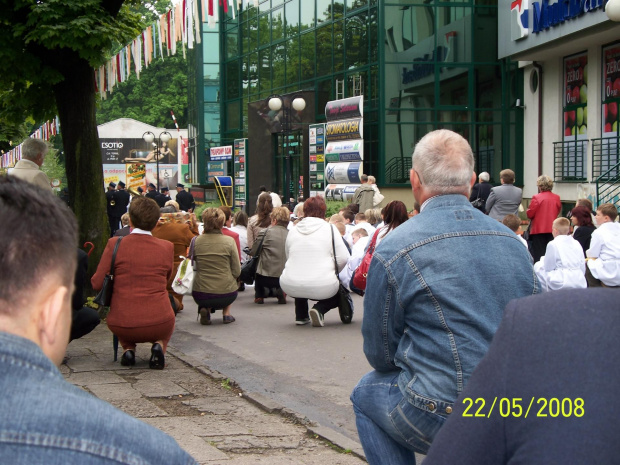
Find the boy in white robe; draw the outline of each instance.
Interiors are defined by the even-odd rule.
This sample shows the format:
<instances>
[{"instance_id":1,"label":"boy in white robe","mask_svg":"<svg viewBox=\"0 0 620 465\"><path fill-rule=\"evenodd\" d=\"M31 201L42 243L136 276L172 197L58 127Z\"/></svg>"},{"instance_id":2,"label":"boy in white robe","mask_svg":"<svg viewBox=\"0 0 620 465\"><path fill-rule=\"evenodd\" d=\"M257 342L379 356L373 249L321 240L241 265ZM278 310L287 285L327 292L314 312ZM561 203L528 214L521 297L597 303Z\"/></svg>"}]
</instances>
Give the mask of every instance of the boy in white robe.
<instances>
[{"instance_id":1,"label":"boy in white robe","mask_svg":"<svg viewBox=\"0 0 620 465\"><path fill-rule=\"evenodd\" d=\"M339 274L340 282L350 291L350 281L354 271L360 264L365 254L365 250L370 239L370 238L364 228L358 228L351 233L353 245L351 255L348 260L346 265Z\"/></svg>"},{"instance_id":2,"label":"boy in white robe","mask_svg":"<svg viewBox=\"0 0 620 465\"><path fill-rule=\"evenodd\" d=\"M620 286L620 223L614 222L618 215L617 207L610 203L598 205L596 213L596 220L599 227L592 233L590 247L586 252L588 269L586 276L589 287L599 287L603 285L607 287L616 287Z\"/></svg>"},{"instance_id":3,"label":"boy in white robe","mask_svg":"<svg viewBox=\"0 0 620 465\"><path fill-rule=\"evenodd\" d=\"M570 229L570 221L566 218L558 218L553 221L552 232L554 239L548 243L545 255L533 266L543 291L547 291L571 288L586 288L585 269L585 262L581 245L569 235Z\"/></svg>"}]
</instances>

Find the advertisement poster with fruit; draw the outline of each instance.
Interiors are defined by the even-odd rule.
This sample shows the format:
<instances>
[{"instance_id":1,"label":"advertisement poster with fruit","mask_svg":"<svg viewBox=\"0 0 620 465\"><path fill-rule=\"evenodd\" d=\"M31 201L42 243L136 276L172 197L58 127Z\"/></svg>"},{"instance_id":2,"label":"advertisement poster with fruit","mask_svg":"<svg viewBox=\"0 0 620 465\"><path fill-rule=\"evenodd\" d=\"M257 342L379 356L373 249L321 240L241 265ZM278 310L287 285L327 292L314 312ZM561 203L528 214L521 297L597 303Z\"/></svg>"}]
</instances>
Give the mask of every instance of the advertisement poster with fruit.
<instances>
[{"instance_id":1,"label":"advertisement poster with fruit","mask_svg":"<svg viewBox=\"0 0 620 465\"><path fill-rule=\"evenodd\" d=\"M616 44L603 49L603 90L604 92L602 109L603 133L603 137L616 137L618 134L618 102L620 102L620 44Z\"/></svg>"},{"instance_id":2,"label":"advertisement poster with fruit","mask_svg":"<svg viewBox=\"0 0 620 465\"><path fill-rule=\"evenodd\" d=\"M562 168L562 176L564 180L576 180L585 178L585 161L588 137L587 132L587 84L588 80L587 53L570 56L564 59L564 136Z\"/></svg>"},{"instance_id":3,"label":"advertisement poster with fruit","mask_svg":"<svg viewBox=\"0 0 620 465\"><path fill-rule=\"evenodd\" d=\"M564 131L565 139L571 136L582 135L587 134L587 81L588 77L587 68L587 55L583 54L565 59L564 64L564 97L564 115L565 129Z\"/></svg>"}]
</instances>

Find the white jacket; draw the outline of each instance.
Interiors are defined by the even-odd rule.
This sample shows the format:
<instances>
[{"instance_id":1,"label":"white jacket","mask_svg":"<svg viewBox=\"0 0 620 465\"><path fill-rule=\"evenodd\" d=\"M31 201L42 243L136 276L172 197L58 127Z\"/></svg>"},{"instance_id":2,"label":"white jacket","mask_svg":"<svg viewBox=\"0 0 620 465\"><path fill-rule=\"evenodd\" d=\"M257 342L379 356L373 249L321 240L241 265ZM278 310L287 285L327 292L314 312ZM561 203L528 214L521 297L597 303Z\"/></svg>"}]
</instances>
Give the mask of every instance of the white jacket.
<instances>
[{"instance_id":1,"label":"white jacket","mask_svg":"<svg viewBox=\"0 0 620 465\"><path fill-rule=\"evenodd\" d=\"M285 248L287 260L280 279L280 285L284 292L293 297L320 300L331 298L337 293L339 286L339 279L335 272L332 243L332 230L336 254L336 260L339 272L344 268L349 257L349 253L337 229L322 219L313 217L308 217L300 221L294 229L290 230L286 240Z\"/></svg>"}]
</instances>

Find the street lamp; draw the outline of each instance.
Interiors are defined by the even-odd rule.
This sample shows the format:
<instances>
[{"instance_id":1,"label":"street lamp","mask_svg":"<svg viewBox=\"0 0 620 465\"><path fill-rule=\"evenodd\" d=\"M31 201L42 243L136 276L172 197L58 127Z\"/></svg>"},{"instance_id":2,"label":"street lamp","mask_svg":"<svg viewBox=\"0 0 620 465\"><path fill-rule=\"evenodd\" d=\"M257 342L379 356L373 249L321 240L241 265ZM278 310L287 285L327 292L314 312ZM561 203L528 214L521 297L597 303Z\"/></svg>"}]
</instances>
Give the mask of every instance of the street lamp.
<instances>
[{"instance_id":1,"label":"street lamp","mask_svg":"<svg viewBox=\"0 0 620 465\"><path fill-rule=\"evenodd\" d=\"M610 20L616 22L620 22L620 0L608 0L608 1L605 7L605 11Z\"/></svg>"},{"instance_id":2,"label":"street lamp","mask_svg":"<svg viewBox=\"0 0 620 465\"><path fill-rule=\"evenodd\" d=\"M292 132L292 110L299 112L304 111L306 104L305 99L299 94L288 95L284 97L275 93L268 98L268 105L270 109L275 112L282 110L281 130L287 143L282 145L285 152L285 187L284 192L285 204L289 203L290 199L291 165L288 135Z\"/></svg>"},{"instance_id":3,"label":"street lamp","mask_svg":"<svg viewBox=\"0 0 620 465\"><path fill-rule=\"evenodd\" d=\"M159 161L161 157L160 148L161 144L166 143L173 137L168 131L164 131L156 138L154 134L150 131L146 131L142 136L143 140L149 144L153 144L156 148L155 152L156 166L156 174L157 190L159 193Z\"/></svg>"}]
</instances>

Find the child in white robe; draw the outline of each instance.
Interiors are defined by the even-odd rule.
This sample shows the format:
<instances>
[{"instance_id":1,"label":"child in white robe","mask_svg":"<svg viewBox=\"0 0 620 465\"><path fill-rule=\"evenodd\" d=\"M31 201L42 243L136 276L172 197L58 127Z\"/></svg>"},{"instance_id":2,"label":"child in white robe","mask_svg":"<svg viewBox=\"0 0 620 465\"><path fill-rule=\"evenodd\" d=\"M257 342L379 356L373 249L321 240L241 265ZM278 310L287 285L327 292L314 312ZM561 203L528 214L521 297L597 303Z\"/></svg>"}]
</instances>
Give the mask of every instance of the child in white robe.
<instances>
[{"instance_id":1,"label":"child in white robe","mask_svg":"<svg viewBox=\"0 0 620 465\"><path fill-rule=\"evenodd\" d=\"M352 239L353 245L351 253L346 265L339 274L340 282L350 291L350 281L354 271L359 265L364 257L366 248L370 239L365 229L359 228L352 232Z\"/></svg>"},{"instance_id":2,"label":"child in white robe","mask_svg":"<svg viewBox=\"0 0 620 465\"><path fill-rule=\"evenodd\" d=\"M589 287L599 287L604 284L607 287L620 287L620 223L614 222L618 215L617 207L610 203L606 203L598 206L596 213L596 217L598 228L592 233L590 247L586 252L588 269L587 280Z\"/></svg>"},{"instance_id":3,"label":"child in white robe","mask_svg":"<svg viewBox=\"0 0 620 465\"><path fill-rule=\"evenodd\" d=\"M569 235L570 229L570 221L566 218L558 218L553 222L552 231L554 239L547 244L545 255L533 266L543 291L547 291L571 288L586 288L585 269L585 262L581 245Z\"/></svg>"}]
</instances>

